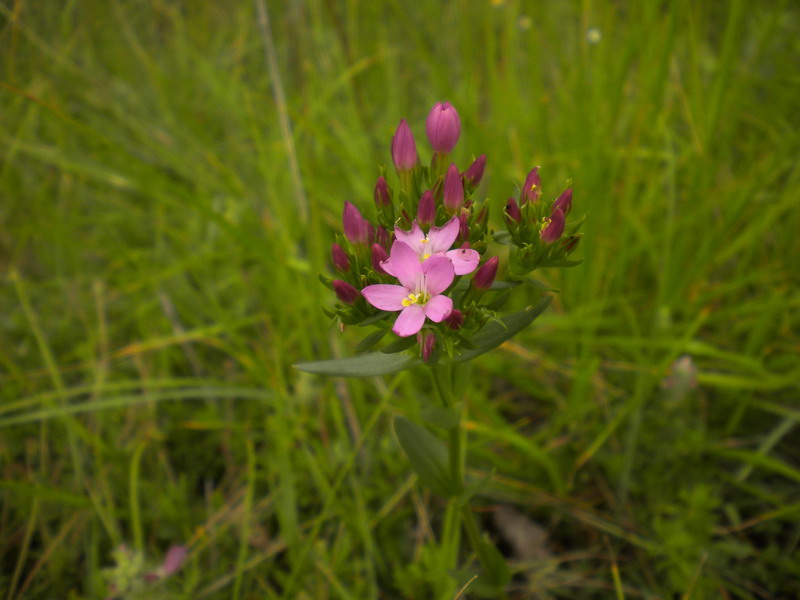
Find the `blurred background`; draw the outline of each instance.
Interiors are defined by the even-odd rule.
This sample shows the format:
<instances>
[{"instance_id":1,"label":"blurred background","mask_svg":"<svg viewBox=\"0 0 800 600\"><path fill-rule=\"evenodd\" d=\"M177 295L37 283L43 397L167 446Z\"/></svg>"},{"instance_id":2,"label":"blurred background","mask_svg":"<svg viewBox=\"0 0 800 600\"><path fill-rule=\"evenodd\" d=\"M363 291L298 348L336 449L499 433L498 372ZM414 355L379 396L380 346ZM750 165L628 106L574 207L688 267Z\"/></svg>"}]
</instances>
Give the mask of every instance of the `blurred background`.
<instances>
[{"instance_id":1,"label":"blurred background","mask_svg":"<svg viewBox=\"0 0 800 600\"><path fill-rule=\"evenodd\" d=\"M463 132L453 157L462 169L483 152L489 161L480 194L489 198L493 228L502 229L502 208L532 166L540 165L545 196L554 197L572 180L575 214L588 213L578 268L537 273L560 292L533 328L476 362L467 400L471 475L495 474L475 502L481 523L505 553L515 573L510 598L786 599L800 596L800 405L800 193L800 7L794 2L453 1L437 2L92 0L60 2L0 1L0 516L0 598L430 598L442 579L458 590L472 575L447 572L430 548L440 529L441 500L418 487L391 431L392 414L416 415L433 394L424 368L368 380L334 380L298 373L292 363L352 354L361 332L339 333L322 311L335 300L316 275L330 272L329 253L346 199L373 216L372 189L382 168L392 171L389 141L400 118L408 119L425 158L424 118L435 101L449 101L459 110Z\"/></svg>"}]
</instances>

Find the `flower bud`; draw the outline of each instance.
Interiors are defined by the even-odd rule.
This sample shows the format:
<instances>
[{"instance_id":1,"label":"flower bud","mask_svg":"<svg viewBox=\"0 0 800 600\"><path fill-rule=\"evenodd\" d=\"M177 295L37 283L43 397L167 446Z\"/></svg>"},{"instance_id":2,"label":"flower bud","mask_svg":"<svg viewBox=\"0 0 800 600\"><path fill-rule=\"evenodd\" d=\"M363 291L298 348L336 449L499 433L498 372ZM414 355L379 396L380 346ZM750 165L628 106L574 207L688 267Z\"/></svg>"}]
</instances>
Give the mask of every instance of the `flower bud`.
<instances>
[{"instance_id":1,"label":"flower bud","mask_svg":"<svg viewBox=\"0 0 800 600\"><path fill-rule=\"evenodd\" d=\"M426 230L432 225L434 224L436 215L436 205L432 190L426 190L423 194L420 200L416 219L419 226Z\"/></svg>"},{"instance_id":2,"label":"flower bud","mask_svg":"<svg viewBox=\"0 0 800 600\"><path fill-rule=\"evenodd\" d=\"M452 330L456 330L460 329L464 321L464 317L462 312L457 309L453 309L448 315L444 320L444 321L448 328Z\"/></svg>"},{"instance_id":3,"label":"flower bud","mask_svg":"<svg viewBox=\"0 0 800 600\"><path fill-rule=\"evenodd\" d=\"M353 244L366 244L370 236L370 223L364 218L356 207L351 202L345 202L343 214L343 227L346 238Z\"/></svg>"},{"instance_id":4,"label":"flower bud","mask_svg":"<svg viewBox=\"0 0 800 600\"><path fill-rule=\"evenodd\" d=\"M567 188L557 199L553 205L553 209L560 208L563 212L565 216L568 215L571 209L572 201L572 188Z\"/></svg>"},{"instance_id":5,"label":"flower bud","mask_svg":"<svg viewBox=\"0 0 800 600\"><path fill-rule=\"evenodd\" d=\"M331 251L333 264L336 270L343 273L350 271L350 261L347 255L339 244L333 243Z\"/></svg>"},{"instance_id":6,"label":"flower bud","mask_svg":"<svg viewBox=\"0 0 800 600\"><path fill-rule=\"evenodd\" d=\"M460 118L455 108L447 102L437 102L431 110L426 120L426 133L432 147L435 152L444 153L450 153L453 149L459 139L461 128Z\"/></svg>"},{"instance_id":7,"label":"flower bud","mask_svg":"<svg viewBox=\"0 0 800 600\"><path fill-rule=\"evenodd\" d=\"M379 226L376 228L375 233L373 237L374 242L380 245L385 248L390 248L390 237L385 228Z\"/></svg>"},{"instance_id":8,"label":"flower bud","mask_svg":"<svg viewBox=\"0 0 800 600\"><path fill-rule=\"evenodd\" d=\"M381 262L388 260L389 256L384 247L377 243L372 245L371 252L371 263L374 270L380 275L386 274L386 272L381 265Z\"/></svg>"},{"instance_id":9,"label":"flower bud","mask_svg":"<svg viewBox=\"0 0 800 600\"><path fill-rule=\"evenodd\" d=\"M475 189L481 182L484 172L486 164L486 155L482 154L470 165L464 174L464 180L467 187L471 190Z\"/></svg>"},{"instance_id":10,"label":"flower bud","mask_svg":"<svg viewBox=\"0 0 800 600\"><path fill-rule=\"evenodd\" d=\"M463 206L464 202L464 191L461 177L455 164L451 164L445 176L443 194L445 210L451 213L455 212Z\"/></svg>"},{"instance_id":11,"label":"flower bud","mask_svg":"<svg viewBox=\"0 0 800 600\"><path fill-rule=\"evenodd\" d=\"M480 266L473 277L472 282L473 286L479 290L485 291L490 289L496 276L499 263L499 258L496 255Z\"/></svg>"},{"instance_id":12,"label":"flower bud","mask_svg":"<svg viewBox=\"0 0 800 600\"><path fill-rule=\"evenodd\" d=\"M555 242L562 236L565 225L565 219L563 211L559 208L556 208L551 215L549 219L546 219L540 231L540 237L542 241L548 244Z\"/></svg>"},{"instance_id":13,"label":"flower bud","mask_svg":"<svg viewBox=\"0 0 800 600\"><path fill-rule=\"evenodd\" d=\"M576 249L580 242L581 234L575 234L565 239L562 243L562 247L566 255L570 254Z\"/></svg>"},{"instance_id":14,"label":"flower bud","mask_svg":"<svg viewBox=\"0 0 800 600\"><path fill-rule=\"evenodd\" d=\"M469 242L470 232L468 222L468 215L463 213L458 215L459 223L459 233L457 237L457 241L462 243L462 248L464 243L469 248Z\"/></svg>"},{"instance_id":15,"label":"flower bud","mask_svg":"<svg viewBox=\"0 0 800 600\"><path fill-rule=\"evenodd\" d=\"M333 280L332 285L338 299L345 304L354 304L361 294L358 290L349 283L341 280Z\"/></svg>"},{"instance_id":16,"label":"flower bud","mask_svg":"<svg viewBox=\"0 0 800 600\"><path fill-rule=\"evenodd\" d=\"M413 169L416 165L418 160L416 146L413 135L409 126L405 119L402 118L392 139L391 150L393 161L397 170L401 172Z\"/></svg>"},{"instance_id":17,"label":"flower bud","mask_svg":"<svg viewBox=\"0 0 800 600\"><path fill-rule=\"evenodd\" d=\"M522 215L519 206L514 198L509 198L506 205L505 210L505 220L509 226L518 224L522 222Z\"/></svg>"},{"instance_id":18,"label":"flower bud","mask_svg":"<svg viewBox=\"0 0 800 600\"><path fill-rule=\"evenodd\" d=\"M418 336L418 342L420 345L420 351L423 362L428 363L430 359L436 344L436 337L434 333L430 332L420 332Z\"/></svg>"},{"instance_id":19,"label":"flower bud","mask_svg":"<svg viewBox=\"0 0 800 600\"><path fill-rule=\"evenodd\" d=\"M474 225L479 226L485 226L488 220L488 204L484 203L481 207L476 216L475 215Z\"/></svg>"},{"instance_id":20,"label":"flower bud","mask_svg":"<svg viewBox=\"0 0 800 600\"><path fill-rule=\"evenodd\" d=\"M538 172L538 167L536 167L528 173L520 195L520 205L523 206L529 202L534 203L538 202L541 195L541 181Z\"/></svg>"},{"instance_id":21,"label":"flower bud","mask_svg":"<svg viewBox=\"0 0 800 600\"><path fill-rule=\"evenodd\" d=\"M378 208L383 208L391 206L391 201L390 192L385 178L381 176L377 180L374 191L374 197L375 203Z\"/></svg>"}]
</instances>

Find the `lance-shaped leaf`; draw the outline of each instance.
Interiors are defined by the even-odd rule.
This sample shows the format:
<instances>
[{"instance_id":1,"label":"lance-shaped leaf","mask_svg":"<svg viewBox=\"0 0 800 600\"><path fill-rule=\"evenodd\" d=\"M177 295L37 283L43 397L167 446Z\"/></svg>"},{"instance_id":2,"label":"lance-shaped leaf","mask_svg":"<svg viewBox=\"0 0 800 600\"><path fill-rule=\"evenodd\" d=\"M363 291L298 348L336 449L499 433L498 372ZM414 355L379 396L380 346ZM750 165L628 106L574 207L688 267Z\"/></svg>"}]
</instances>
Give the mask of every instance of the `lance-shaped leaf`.
<instances>
[{"instance_id":1,"label":"lance-shaped leaf","mask_svg":"<svg viewBox=\"0 0 800 600\"><path fill-rule=\"evenodd\" d=\"M386 354L382 352L372 352L348 358L300 363L295 364L294 367L302 371L316 374L345 377L367 377L388 374L404 370L420 363L420 358L402 354Z\"/></svg>"},{"instance_id":2,"label":"lance-shaped leaf","mask_svg":"<svg viewBox=\"0 0 800 600\"><path fill-rule=\"evenodd\" d=\"M449 498L459 493L459 486L453 479L448 468L448 455L444 444L426 429L402 417L397 416L394 422L395 430L399 441L421 483L435 493Z\"/></svg>"},{"instance_id":3,"label":"lance-shaped leaf","mask_svg":"<svg viewBox=\"0 0 800 600\"><path fill-rule=\"evenodd\" d=\"M502 324L495 321L490 321L470 339L475 348L463 352L452 360L459 362L470 360L498 346L512 338L532 323L550 304L552 297L548 295L542 298L537 305L528 307L524 310L504 316L500 320Z\"/></svg>"}]
</instances>

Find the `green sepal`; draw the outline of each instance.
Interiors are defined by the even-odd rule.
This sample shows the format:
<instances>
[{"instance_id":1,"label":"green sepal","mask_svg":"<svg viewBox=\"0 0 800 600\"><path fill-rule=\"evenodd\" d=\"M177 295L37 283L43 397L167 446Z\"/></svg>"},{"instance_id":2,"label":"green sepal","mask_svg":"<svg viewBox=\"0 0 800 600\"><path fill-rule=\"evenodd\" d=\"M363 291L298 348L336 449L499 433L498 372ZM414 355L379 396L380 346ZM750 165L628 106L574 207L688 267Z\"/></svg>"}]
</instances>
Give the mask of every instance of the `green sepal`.
<instances>
[{"instance_id":1,"label":"green sepal","mask_svg":"<svg viewBox=\"0 0 800 600\"><path fill-rule=\"evenodd\" d=\"M295 364L294 368L309 373L333 376L348 377L367 377L394 373L415 366L421 362L419 357L399 354L387 354L380 352L372 352L347 358L300 363Z\"/></svg>"},{"instance_id":2,"label":"green sepal","mask_svg":"<svg viewBox=\"0 0 800 600\"><path fill-rule=\"evenodd\" d=\"M365 337L355 348L355 353L361 354L369 350L373 347L385 336L389 329L383 329L374 332Z\"/></svg>"},{"instance_id":3,"label":"green sepal","mask_svg":"<svg viewBox=\"0 0 800 600\"><path fill-rule=\"evenodd\" d=\"M390 313L384 312L385 311L380 311L368 317L367 317L358 323L358 326L362 327L370 325L380 321L381 320L386 318Z\"/></svg>"},{"instance_id":4,"label":"green sepal","mask_svg":"<svg viewBox=\"0 0 800 600\"><path fill-rule=\"evenodd\" d=\"M435 493L447 497L456 496L460 491L459 487L453 480L448 467L448 455L445 445L426 429L398 415L394 421L394 427L399 441L410 462L412 468L419 478L420 483Z\"/></svg>"},{"instance_id":5,"label":"green sepal","mask_svg":"<svg viewBox=\"0 0 800 600\"><path fill-rule=\"evenodd\" d=\"M512 239L511 234L507 231L500 231L496 232L492 232L493 240L497 243L505 245L509 245L512 243Z\"/></svg>"},{"instance_id":6,"label":"green sepal","mask_svg":"<svg viewBox=\"0 0 800 600\"><path fill-rule=\"evenodd\" d=\"M381 348L380 352L387 354L392 354L401 352L415 345L416 343L416 336L409 336L407 337L401 337Z\"/></svg>"},{"instance_id":7,"label":"green sepal","mask_svg":"<svg viewBox=\"0 0 800 600\"><path fill-rule=\"evenodd\" d=\"M484 305L487 308L491 310L496 311L502 308L510 298L511 294L510 289L506 289L500 293L492 300Z\"/></svg>"}]
</instances>

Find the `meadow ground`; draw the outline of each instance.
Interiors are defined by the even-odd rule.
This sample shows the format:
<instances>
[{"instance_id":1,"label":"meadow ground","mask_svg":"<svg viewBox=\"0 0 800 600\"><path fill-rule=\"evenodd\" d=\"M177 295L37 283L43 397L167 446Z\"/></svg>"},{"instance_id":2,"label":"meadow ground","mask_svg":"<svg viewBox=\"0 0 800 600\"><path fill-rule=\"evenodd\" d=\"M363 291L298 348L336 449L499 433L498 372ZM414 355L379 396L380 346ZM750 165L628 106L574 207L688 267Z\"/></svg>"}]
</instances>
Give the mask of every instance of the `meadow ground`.
<instances>
[{"instance_id":1,"label":"meadow ground","mask_svg":"<svg viewBox=\"0 0 800 600\"><path fill-rule=\"evenodd\" d=\"M452 572L436 553L442 501L418 486L392 432L392 414L416 415L433 393L424 367L365 381L328 379L297 372L293 362L350 355L360 338L356 330L339 335L322 310L334 301L316 274L330 272L329 249L346 199L370 214L374 180L391 162L388 142L399 120L407 117L421 145L425 115L435 101L450 100L460 112L464 132L453 156L462 167L481 152L489 157L481 193L490 199L492 227L502 228L502 207L532 166L541 164L545 194L556 194L572 179L575 211L588 213L579 268L537 275L560 290L546 314L515 340L477 360L467 397L470 476L494 475L475 501L478 517L509 558L514 575L510 598L788 599L800 597L800 383L800 109L800 7L794 2L431 1L402 2L89 0L61 2L0 2L0 541L0 598L104 598L114 582L124 598L453 598L474 566L466 546L460 560L467 570ZM151 582L145 577L176 544L189 551L178 573Z\"/></svg>"}]
</instances>

